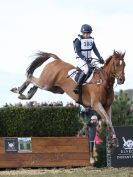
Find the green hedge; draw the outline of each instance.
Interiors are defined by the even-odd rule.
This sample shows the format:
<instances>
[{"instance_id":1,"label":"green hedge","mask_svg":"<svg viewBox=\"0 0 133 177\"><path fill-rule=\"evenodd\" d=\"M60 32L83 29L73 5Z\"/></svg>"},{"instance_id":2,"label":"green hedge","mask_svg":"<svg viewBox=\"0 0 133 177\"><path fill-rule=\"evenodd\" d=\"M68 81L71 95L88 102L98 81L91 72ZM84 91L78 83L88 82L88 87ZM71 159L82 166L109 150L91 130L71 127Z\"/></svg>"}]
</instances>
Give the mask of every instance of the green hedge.
<instances>
[{"instance_id":1,"label":"green hedge","mask_svg":"<svg viewBox=\"0 0 133 177\"><path fill-rule=\"evenodd\" d=\"M38 108L33 107L29 108L21 107L3 107L5 108L0 108L0 136L10 137L15 136L19 137L26 136L72 136L76 135L78 130L82 127L82 122L80 121L79 114L79 108L77 107L36 107Z\"/></svg>"}]
</instances>

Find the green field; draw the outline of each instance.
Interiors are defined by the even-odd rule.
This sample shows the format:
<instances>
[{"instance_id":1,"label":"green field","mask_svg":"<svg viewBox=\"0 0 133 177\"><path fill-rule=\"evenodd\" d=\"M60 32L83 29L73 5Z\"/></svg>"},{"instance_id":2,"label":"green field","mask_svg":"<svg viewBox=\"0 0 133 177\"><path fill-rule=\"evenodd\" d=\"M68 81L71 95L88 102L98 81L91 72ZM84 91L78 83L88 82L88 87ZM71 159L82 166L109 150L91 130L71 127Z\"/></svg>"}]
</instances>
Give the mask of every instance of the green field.
<instances>
[{"instance_id":1,"label":"green field","mask_svg":"<svg viewBox=\"0 0 133 177\"><path fill-rule=\"evenodd\" d=\"M81 168L63 169L53 169L49 170L45 169L39 169L35 170L29 169L11 170L5 171L0 171L0 176L3 177L8 177L10 176L15 177L19 176L17 177L133 177L133 168L106 168L98 169L91 167L87 167L89 168Z\"/></svg>"}]
</instances>

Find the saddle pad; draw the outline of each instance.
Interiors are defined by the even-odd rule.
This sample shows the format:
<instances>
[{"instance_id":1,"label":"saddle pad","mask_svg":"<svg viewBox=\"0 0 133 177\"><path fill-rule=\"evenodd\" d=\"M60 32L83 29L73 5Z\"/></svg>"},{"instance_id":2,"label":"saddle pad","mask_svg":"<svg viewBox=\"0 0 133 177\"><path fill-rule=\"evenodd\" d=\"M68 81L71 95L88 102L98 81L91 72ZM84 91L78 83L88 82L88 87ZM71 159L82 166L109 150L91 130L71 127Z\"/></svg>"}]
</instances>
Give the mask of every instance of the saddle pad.
<instances>
[{"instance_id":1,"label":"saddle pad","mask_svg":"<svg viewBox=\"0 0 133 177\"><path fill-rule=\"evenodd\" d=\"M77 75L78 71L76 69L72 69L68 71L68 74L70 78L72 78L76 83L75 76ZM94 70L88 79L87 77L87 80L82 84L84 85L90 82L93 77L94 72Z\"/></svg>"}]
</instances>

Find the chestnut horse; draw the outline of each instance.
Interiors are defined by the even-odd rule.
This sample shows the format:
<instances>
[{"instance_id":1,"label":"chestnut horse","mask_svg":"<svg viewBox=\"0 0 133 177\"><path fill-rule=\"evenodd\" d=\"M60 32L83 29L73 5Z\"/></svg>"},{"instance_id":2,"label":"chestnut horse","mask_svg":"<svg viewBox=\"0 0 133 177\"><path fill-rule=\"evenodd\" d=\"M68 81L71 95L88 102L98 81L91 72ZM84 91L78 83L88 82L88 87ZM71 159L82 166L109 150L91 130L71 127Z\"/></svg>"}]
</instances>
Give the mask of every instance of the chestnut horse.
<instances>
[{"instance_id":1,"label":"chestnut horse","mask_svg":"<svg viewBox=\"0 0 133 177\"><path fill-rule=\"evenodd\" d=\"M74 66L61 60L59 57L54 54L50 53L39 52L37 57L31 64L27 70L27 80L20 87L11 89L12 92L17 93L19 94L19 98L22 99L29 99L34 95L38 88L53 92L53 93L57 93L62 94L65 92L73 99L77 102L81 96L77 94L76 95L73 91L76 85L75 81L72 80L71 77L68 77L68 73L71 69L75 68ZM83 86L82 87L82 102L81 104L87 107L90 107L99 113L104 121L105 121L111 132L112 141L116 143L116 135L112 124L111 117L111 112L110 108L114 98L114 93L113 86L115 82L115 78L117 80L117 84L123 84L125 80L125 76L124 71L125 66L124 57L125 53L122 53L115 51L114 52L106 61L103 67L102 67L95 71L92 80L87 84ZM34 70L40 66L47 60L51 57L55 59L55 60L47 64L44 68L39 78L35 78L33 75ZM34 86L28 91L27 95L22 94L27 87L31 82ZM99 80L99 79L103 81L99 84L97 84L97 80Z\"/></svg>"}]
</instances>

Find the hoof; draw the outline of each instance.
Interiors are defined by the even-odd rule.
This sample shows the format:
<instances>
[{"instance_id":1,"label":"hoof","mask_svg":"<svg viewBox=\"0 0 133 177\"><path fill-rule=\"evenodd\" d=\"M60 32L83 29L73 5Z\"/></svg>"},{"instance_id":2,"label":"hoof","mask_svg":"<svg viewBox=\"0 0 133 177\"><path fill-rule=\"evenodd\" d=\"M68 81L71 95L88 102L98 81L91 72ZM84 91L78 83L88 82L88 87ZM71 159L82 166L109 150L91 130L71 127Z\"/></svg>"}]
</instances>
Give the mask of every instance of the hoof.
<instances>
[{"instance_id":1,"label":"hoof","mask_svg":"<svg viewBox=\"0 0 133 177\"><path fill-rule=\"evenodd\" d=\"M109 147L109 148L111 151L111 153L114 149L119 147L118 139L116 138L114 138L108 143Z\"/></svg>"},{"instance_id":2,"label":"hoof","mask_svg":"<svg viewBox=\"0 0 133 177\"><path fill-rule=\"evenodd\" d=\"M113 138L112 141L112 146L115 148L119 147L118 138Z\"/></svg>"},{"instance_id":3,"label":"hoof","mask_svg":"<svg viewBox=\"0 0 133 177\"><path fill-rule=\"evenodd\" d=\"M18 89L16 87L14 88L13 88L9 91L12 91L14 93L19 93Z\"/></svg>"},{"instance_id":4,"label":"hoof","mask_svg":"<svg viewBox=\"0 0 133 177\"><path fill-rule=\"evenodd\" d=\"M23 100L27 99L25 95L22 94L18 96L18 98Z\"/></svg>"}]
</instances>

